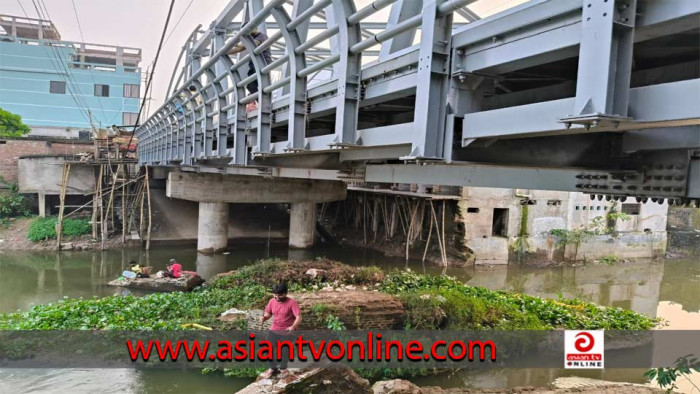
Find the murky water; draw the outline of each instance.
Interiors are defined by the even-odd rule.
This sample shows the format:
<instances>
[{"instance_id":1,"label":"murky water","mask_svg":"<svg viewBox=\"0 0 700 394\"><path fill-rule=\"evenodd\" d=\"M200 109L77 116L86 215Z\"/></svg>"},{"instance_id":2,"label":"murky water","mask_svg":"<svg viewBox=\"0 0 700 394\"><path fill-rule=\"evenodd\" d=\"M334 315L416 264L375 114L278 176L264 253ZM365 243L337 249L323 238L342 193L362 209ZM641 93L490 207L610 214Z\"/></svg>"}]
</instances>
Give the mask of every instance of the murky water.
<instances>
[{"instance_id":1,"label":"murky water","mask_svg":"<svg viewBox=\"0 0 700 394\"><path fill-rule=\"evenodd\" d=\"M195 270L205 278L246 265L266 256L296 259L304 259L323 256L354 265L375 265L385 268L410 268L419 272L439 274L443 269L390 257L372 251L335 247L318 248L311 251L289 251L282 246L248 245L232 249L228 255L207 256L198 254L190 247L158 247L148 252L140 250L120 250L101 252L66 252L59 256L54 253L20 252L0 252L0 313L28 309L33 304L52 302L62 298L102 296L128 291L106 286L107 282L117 277L133 261L163 269L170 258L176 258L188 270ZM505 267L483 268L449 268L445 272L471 285L502 289L547 297L579 297L602 305L622 307L666 319L670 329L700 329L700 260L690 259L603 265L591 264L574 267L532 268ZM0 374L0 392L56 392L205 393L231 393L248 384L247 379L229 379L218 376L205 376L196 371L68 370L2 370ZM631 369L573 372L556 369L521 369L517 370L475 371L466 370L455 373L416 379L416 384L449 387L494 388L530 385L543 386L560 376L576 375L616 381L643 382L641 370Z\"/></svg>"}]
</instances>

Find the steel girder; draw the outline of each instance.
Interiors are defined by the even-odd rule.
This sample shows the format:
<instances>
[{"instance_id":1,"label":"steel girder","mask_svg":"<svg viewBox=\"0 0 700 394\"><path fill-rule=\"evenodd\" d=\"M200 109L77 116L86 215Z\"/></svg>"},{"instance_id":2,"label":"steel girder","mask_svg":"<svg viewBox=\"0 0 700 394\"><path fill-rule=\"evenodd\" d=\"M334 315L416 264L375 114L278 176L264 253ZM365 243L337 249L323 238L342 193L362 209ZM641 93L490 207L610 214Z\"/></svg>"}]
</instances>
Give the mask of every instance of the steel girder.
<instances>
[{"instance_id":1,"label":"steel girder","mask_svg":"<svg viewBox=\"0 0 700 394\"><path fill-rule=\"evenodd\" d=\"M596 132L625 134L626 155L647 141L657 141L657 149L693 151L697 144L688 143L698 134L693 132L664 139L662 132L700 124L700 111L697 107L700 79L685 66L698 63L696 58L657 67L657 75L685 75L631 88L633 52L637 44L700 28L700 3L693 0L534 0L506 11L453 29L452 13L471 2L467 0L381 1L357 11L352 0L294 0L292 17L285 11L285 0L235 0L230 2L206 31L195 29L182 52L187 61L168 99L138 130L140 163L155 165L242 166L268 158L320 154L335 155L337 161L399 160L412 161L433 160L449 163L457 148L490 145L494 140L553 136ZM578 73L555 84L511 92L503 82L512 72L568 60L578 58ZM268 26L279 30L258 47L247 34L255 26L264 31ZM386 25L366 20L379 8L391 5L390 18ZM311 75L327 70L326 82L310 87ZM361 55L373 51L379 55L377 60L362 66ZM236 60L226 54L236 44L246 49ZM248 95L244 87L255 79L260 87L256 95ZM264 64L262 49L273 50L273 64ZM246 115L245 104L258 100L258 110ZM255 64L255 75L246 77L247 62ZM413 47L413 38L421 29L421 41ZM311 16L322 16L326 23L311 22ZM570 178L560 187L569 191ZM358 128L358 116L362 118L364 130ZM457 155L462 159L469 156L468 150ZM683 194L695 190L689 184ZM321 44L329 39L330 50ZM195 86L196 94L190 93L189 86ZM697 164L686 165L689 172ZM664 161L653 155L648 159Z\"/></svg>"}]
</instances>

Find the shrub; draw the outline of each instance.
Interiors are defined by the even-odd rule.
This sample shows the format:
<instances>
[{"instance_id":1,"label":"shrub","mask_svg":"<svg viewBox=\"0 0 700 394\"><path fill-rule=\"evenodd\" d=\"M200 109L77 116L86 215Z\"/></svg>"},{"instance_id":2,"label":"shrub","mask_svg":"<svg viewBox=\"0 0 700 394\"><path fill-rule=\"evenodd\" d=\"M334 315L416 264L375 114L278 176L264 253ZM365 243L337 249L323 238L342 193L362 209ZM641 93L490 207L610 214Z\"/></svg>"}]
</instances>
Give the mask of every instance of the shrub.
<instances>
[{"instance_id":1,"label":"shrub","mask_svg":"<svg viewBox=\"0 0 700 394\"><path fill-rule=\"evenodd\" d=\"M3 186L6 190L0 192L0 218L5 218L22 216L26 216L30 215L31 211L29 206L31 202L27 196L19 193L18 184L9 182L0 176L0 186Z\"/></svg>"},{"instance_id":2,"label":"shrub","mask_svg":"<svg viewBox=\"0 0 700 394\"><path fill-rule=\"evenodd\" d=\"M42 240L55 239L57 235L55 230L58 219L54 217L49 217L45 218L36 218L30 225L27 236L30 241L37 242ZM63 220L63 235L68 236L78 236L90 233L91 231L91 225L87 219L75 219L69 218Z\"/></svg>"}]
</instances>

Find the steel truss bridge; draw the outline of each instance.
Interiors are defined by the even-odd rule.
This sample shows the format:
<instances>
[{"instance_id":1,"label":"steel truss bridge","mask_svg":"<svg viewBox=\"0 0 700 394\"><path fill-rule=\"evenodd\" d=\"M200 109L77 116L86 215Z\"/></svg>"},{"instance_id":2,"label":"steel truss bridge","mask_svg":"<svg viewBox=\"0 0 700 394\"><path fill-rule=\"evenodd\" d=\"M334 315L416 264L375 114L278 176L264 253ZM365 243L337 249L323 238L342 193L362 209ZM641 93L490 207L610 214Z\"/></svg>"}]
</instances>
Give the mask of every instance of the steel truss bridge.
<instances>
[{"instance_id":1,"label":"steel truss bridge","mask_svg":"<svg viewBox=\"0 0 700 394\"><path fill-rule=\"evenodd\" d=\"M682 203L700 199L700 0L534 0L482 19L467 7L475 0L378 0L370 3L350 0L233 0L207 29L196 28L185 44L164 104L136 130L140 163L152 166L171 166L190 171L388 183L412 183L579 191L609 198L626 196ZM256 26L270 37L257 47L248 33ZM249 95L245 87L256 80L261 89ZM246 51L229 57L228 51L241 43ZM273 62L266 65L262 50L272 50ZM246 114L246 104L257 100L258 110ZM248 62L254 63L256 72L248 77ZM384 23L373 20L385 13Z\"/></svg>"}]
</instances>

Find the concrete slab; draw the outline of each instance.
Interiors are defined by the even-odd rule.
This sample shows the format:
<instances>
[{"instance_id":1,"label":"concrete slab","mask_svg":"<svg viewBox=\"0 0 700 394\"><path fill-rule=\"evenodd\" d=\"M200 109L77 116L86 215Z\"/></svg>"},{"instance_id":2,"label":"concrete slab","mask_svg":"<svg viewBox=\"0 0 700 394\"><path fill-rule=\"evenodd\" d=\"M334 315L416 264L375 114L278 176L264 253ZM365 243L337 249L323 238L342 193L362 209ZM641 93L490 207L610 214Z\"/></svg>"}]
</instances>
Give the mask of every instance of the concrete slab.
<instances>
[{"instance_id":1,"label":"concrete slab","mask_svg":"<svg viewBox=\"0 0 700 394\"><path fill-rule=\"evenodd\" d=\"M167 175L166 193L168 197L200 202L257 203L289 203L312 202L316 203L342 200L346 198L346 186L344 182L323 180L269 178L252 176L176 172L172 172Z\"/></svg>"}]
</instances>

